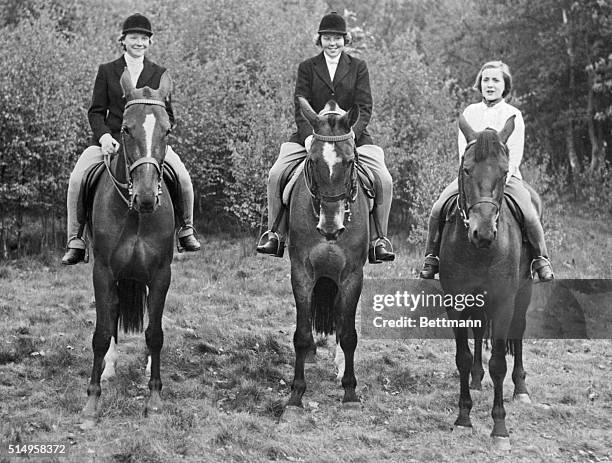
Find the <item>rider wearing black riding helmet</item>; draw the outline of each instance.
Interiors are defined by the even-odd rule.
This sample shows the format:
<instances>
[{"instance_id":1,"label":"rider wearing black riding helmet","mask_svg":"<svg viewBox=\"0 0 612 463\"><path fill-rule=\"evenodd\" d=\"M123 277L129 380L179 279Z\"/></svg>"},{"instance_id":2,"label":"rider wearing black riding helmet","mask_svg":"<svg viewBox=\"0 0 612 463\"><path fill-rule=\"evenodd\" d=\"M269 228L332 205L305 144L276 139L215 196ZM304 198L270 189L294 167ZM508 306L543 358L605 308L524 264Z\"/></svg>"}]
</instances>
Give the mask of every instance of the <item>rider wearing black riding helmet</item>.
<instances>
[{"instance_id":1,"label":"rider wearing black riding helmet","mask_svg":"<svg viewBox=\"0 0 612 463\"><path fill-rule=\"evenodd\" d=\"M153 34L150 20L142 14L137 13L130 16L124 21L119 41L124 51L123 55L114 61L99 66L94 86L92 100L88 113L88 118L93 134L93 146L88 147L80 156L70 176L67 198L67 221L68 249L62 259L63 265L72 265L84 260L86 245L82 224L77 220L77 207L79 192L84 174L89 167L103 160L103 156L111 156L120 149L120 134L125 104L120 78L125 68L129 71L132 82L138 88L146 86L155 89L159 87L160 79L166 69L154 63L145 57L152 42L151 38ZM200 250L200 244L194 235L193 218L193 189L190 176L179 156L168 146L165 161L176 173L180 185L182 204L174 205L182 220L178 234L180 250L195 251ZM167 97L166 108L171 124L175 125L170 96Z\"/></svg>"},{"instance_id":2,"label":"rider wearing black riding helmet","mask_svg":"<svg viewBox=\"0 0 612 463\"><path fill-rule=\"evenodd\" d=\"M287 143L282 144L278 158L269 173L267 193L268 199L268 231L261 237L257 252L282 257L285 237L287 233L286 214L283 208L280 189L284 173L306 158L312 137L312 128L302 114L298 100L300 96L307 100L315 112L320 112L329 100L335 100L342 109L348 111L354 105L359 106L360 116L353 129L360 162L370 168L376 178L376 194L375 205L370 224L370 235L371 243L369 257L371 264L394 260L395 256L387 236L387 228L392 197L392 179L385 164L383 150L374 144L367 128L372 113L372 97L370 88L368 68L365 62L345 52L345 46L350 42L345 18L334 11L323 17L320 23L316 43L322 50L318 55L302 62L299 66L294 96L296 131Z\"/></svg>"}]
</instances>

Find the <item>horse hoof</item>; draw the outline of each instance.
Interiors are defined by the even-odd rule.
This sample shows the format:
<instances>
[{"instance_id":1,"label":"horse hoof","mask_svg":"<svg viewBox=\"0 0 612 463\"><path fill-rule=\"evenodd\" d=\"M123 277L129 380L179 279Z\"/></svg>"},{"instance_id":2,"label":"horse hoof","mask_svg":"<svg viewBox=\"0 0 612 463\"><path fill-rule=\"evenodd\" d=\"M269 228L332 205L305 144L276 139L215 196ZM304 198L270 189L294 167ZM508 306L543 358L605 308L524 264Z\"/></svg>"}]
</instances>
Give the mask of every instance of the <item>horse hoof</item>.
<instances>
[{"instance_id":1,"label":"horse hoof","mask_svg":"<svg viewBox=\"0 0 612 463\"><path fill-rule=\"evenodd\" d=\"M473 427L471 426L454 425L452 429L453 434L462 435L470 435L474 433L475 432Z\"/></svg>"},{"instance_id":2,"label":"horse hoof","mask_svg":"<svg viewBox=\"0 0 612 463\"><path fill-rule=\"evenodd\" d=\"M342 404L342 408L347 411L360 411L361 409L361 402L357 401L349 401L347 402L343 402Z\"/></svg>"},{"instance_id":3,"label":"horse hoof","mask_svg":"<svg viewBox=\"0 0 612 463\"><path fill-rule=\"evenodd\" d=\"M515 394L513 398L516 401L526 404L532 404L529 394L525 393L518 393L520 394Z\"/></svg>"},{"instance_id":4,"label":"horse hoof","mask_svg":"<svg viewBox=\"0 0 612 463\"><path fill-rule=\"evenodd\" d=\"M469 387L471 389L469 390L478 391L482 391L482 386L479 382L478 384L471 383Z\"/></svg>"},{"instance_id":5,"label":"horse hoof","mask_svg":"<svg viewBox=\"0 0 612 463\"><path fill-rule=\"evenodd\" d=\"M304 413L305 413L303 408L298 406L292 405L287 405L279 419L279 423L286 423L288 424L295 423L302 420Z\"/></svg>"},{"instance_id":6,"label":"horse hoof","mask_svg":"<svg viewBox=\"0 0 612 463\"><path fill-rule=\"evenodd\" d=\"M494 450L503 451L509 451L511 450L511 446L509 437L496 436L492 436L492 440L493 448Z\"/></svg>"}]
</instances>

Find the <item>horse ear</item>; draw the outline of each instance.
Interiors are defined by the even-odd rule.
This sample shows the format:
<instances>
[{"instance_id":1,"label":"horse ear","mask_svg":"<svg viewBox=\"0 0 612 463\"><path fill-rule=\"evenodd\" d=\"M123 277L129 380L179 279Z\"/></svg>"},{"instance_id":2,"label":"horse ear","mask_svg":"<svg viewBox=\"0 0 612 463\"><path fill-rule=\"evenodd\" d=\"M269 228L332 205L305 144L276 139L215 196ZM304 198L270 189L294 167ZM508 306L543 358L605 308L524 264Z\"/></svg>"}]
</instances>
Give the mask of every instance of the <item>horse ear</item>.
<instances>
[{"instance_id":1,"label":"horse ear","mask_svg":"<svg viewBox=\"0 0 612 463\"><path fill-rule=\"evenodd\" d=\"M162 75L160 79L160 83L158 91L159 91L160 99L164 99L165 98L171 93L172 89L172 81L167 71L165 71Z\"/></svg>"},{"instance_id":2,"label":"horse ear","mask_svg":"<svg viewBox=\"0 0 612 463\"><path fill-rule=\"evenodd\" d=\"M504 127L500 133L500 137L504 144L505 143L506 143L509 137L515 129L515 125L514 120L515 122L516 115L512 115L512 116L508 118L504 126Z\"/></svg>"},{"instance_id":3,"label":"horse ear","mask_svg":"<svg viewBox=\"0 0 612 463\"><path fill-rule=\"evenodd\" d=\"M465 137L467 142L469 143L471 141L476 139L476 133L471 127L463 114L461 114L458 122L459 128Z\"/></svg>"},{"instance_id":4,"label":"horse ear","mask_svg":"<svg viewBox=\"0 0 612 463\"><path fill-rule=\"evenodd\" d=\"M352 107L347 114L348 119L349 127L353 127L358 121L360 116L360 111L359 106L355 104Z\"/></svg>"},{"instance_id":5,"label":"horse ear","mask_svg":"<svg viewBox=\"0 0 612 463\"><path fill-rule=\"evenodd\" d=\"M131 93L135 88L133 84L132 83L130 75L128 70L127 67L126 67L120 79L120 84L122 88L124 97L127 99L125 100L129 99Z\"/></svg>"},{"instance_id":6,"label":"horse ear","mask_svg":"<svg viewBox=\"0 0 612 463\"><path fill-rule=\"evenodd\" d=\"M317 115L307 100L299 95L298 100L300 105L302 114L308 121L313 128L317 119Z\"/></svg>"}]
</instances>

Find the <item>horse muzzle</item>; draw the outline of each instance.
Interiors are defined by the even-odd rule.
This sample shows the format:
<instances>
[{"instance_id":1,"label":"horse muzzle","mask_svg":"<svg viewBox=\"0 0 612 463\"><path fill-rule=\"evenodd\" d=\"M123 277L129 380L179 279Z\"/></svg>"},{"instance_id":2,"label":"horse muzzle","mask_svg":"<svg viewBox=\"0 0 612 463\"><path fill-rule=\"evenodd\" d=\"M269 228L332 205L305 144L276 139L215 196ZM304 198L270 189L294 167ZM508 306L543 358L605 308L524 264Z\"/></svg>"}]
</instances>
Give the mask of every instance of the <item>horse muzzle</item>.
<instances>
[{"instance_id":1,"label":"horse muzzle","mask_svg":"<svg viewBox=\"0 0 612 463\"><path fill-rule=\"evenodd\" d=\"M152 213L156 210L160 203L159 196L155 194L151 195L152 194L140 195L136 194L133 198L132 205L133 209L140 213L149 214L147 213Z\"/></svg>"},{"instance_id":2,"label":"horse muzzle","mask_svg":"<svg viewBox=\"0 0 612 463\"><path fill-rule=\"evenodd\" d=\"M468 235L469 240L476 248L485 249L490 247L496 239L497 235L497 227L494 220L489 221L482 220L479 216L469 218Z\"/></svg>"},{"instance_id":3,"label":"horse muzzle","mask_svg":"<svg viewBox=\"0 0 612 463\"><path fill-rule=\"evenodd\" d=\"M320 209L319 220L317 226L317 231L329 241L335 241L345 230L344 222L345 212L342 202L338 202L328 203L322 202Z\"/></svg>"}]
</instances>

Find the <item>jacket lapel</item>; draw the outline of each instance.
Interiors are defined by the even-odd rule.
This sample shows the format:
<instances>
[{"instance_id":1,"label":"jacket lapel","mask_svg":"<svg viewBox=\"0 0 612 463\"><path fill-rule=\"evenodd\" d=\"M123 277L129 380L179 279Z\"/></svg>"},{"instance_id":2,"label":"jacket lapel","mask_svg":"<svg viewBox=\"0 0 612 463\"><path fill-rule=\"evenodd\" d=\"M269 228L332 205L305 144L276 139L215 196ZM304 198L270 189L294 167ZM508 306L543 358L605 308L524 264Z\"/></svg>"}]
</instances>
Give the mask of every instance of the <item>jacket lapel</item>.
<instances>
[{"instance_id":1,"label":"jacket lapel","mask_svg":"<svg viewBox=\"0 0 612 463\"><path fill-rule=\"evenodd\" d=\"M332 83L330 79L329 73L325 59L322 52L314 58L313 63L315 72L326 84L330 89L333 93L334 88Z\"/></svg>"},{"instance_id":2,"label":"jacket lapel","mask_svg":"<svg viewBox=\"0 0 612 463\"><path fill-rule=\"evenodd\" d=\"M124 56L122 54L122 56L113 62L113 67L114 71L119 78L120 78L127 66Z\"/></svg>"},{"instance_id":3,"label":"jacket lapel","mask_svg":"<svg viewBox=\"0 0 612 463\"><path fill-rule=\"evenodd\" d=\"M349 72L350 68L351 61L349 57L344 53L342 53L340 58L338 64L334 77L333 82L334 84L338 82Z\"/></svg>"},{"instance_id":4,"label":"jacket lapel","mask_svg":"<svg viewBox=\"0 0 612 463\"><path fill-rule=\"evenodd\" d=\"M143 69L138 79L137 83L136 88L141 88L148 84L154 72L153 66L149 60L145 56L143 65Z\"/></svg>"}]
</instances>

